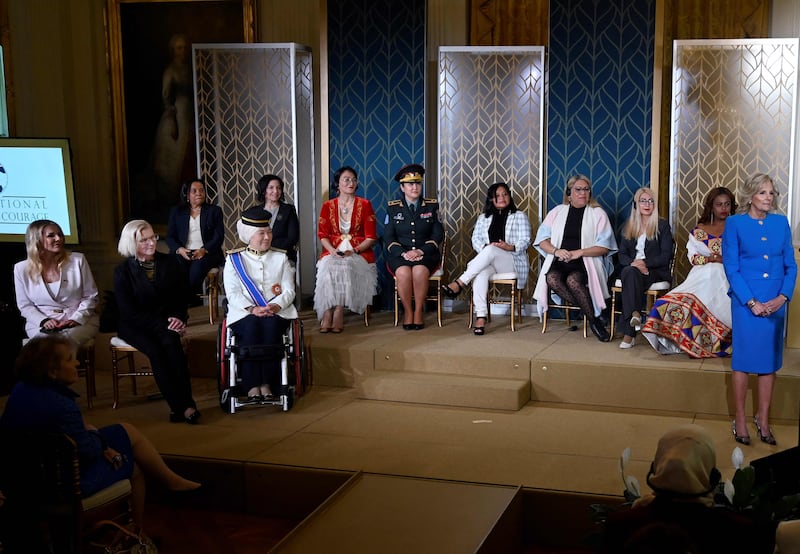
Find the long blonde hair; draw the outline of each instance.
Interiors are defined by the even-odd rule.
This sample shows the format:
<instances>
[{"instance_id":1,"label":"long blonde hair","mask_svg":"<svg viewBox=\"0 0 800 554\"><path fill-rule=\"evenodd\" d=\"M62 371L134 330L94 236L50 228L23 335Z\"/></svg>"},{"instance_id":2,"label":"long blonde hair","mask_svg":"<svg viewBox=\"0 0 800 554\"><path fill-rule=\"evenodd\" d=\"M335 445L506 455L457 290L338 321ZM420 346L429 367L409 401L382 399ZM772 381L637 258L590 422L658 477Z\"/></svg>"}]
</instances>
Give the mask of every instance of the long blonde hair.
<instances>
[{"instance_id":1,"label":"long blonde hair","mask_svg":"<svg viewBox=\"0 0 800 554\"><path fill-rule=\"evenodd\" d=\"M640 235L644 234L649 241L658 237L658 224L659 220L658 207L654 197L652 191L649 187L641 187L635 193L631 209L631 214L627 221L622 234L624 239L637 239ZM644 221L638 208L641 196L646 193L654 200L652 213L646 221Z\"/></svg>"},{"instance_id":2,"label":"long blonde hair","mask_svg":"<svg viewBox=\"0 0 800 554\"><path fill-rule=\"evenodd\" d=\"M41 257L41 250L43 246L45 228L49 226L56 227L63 243L64 237L63 231L58 223L51 220L44 219L31 222L27 228L25 238L28 264L27 269L27 273L33 282L38 282L41 277L43 269L43 265ZM68 258L70 253L69 250L63 249L57 256L55 260L56 266L60 269Z\"/></svg>"}]
</instances>

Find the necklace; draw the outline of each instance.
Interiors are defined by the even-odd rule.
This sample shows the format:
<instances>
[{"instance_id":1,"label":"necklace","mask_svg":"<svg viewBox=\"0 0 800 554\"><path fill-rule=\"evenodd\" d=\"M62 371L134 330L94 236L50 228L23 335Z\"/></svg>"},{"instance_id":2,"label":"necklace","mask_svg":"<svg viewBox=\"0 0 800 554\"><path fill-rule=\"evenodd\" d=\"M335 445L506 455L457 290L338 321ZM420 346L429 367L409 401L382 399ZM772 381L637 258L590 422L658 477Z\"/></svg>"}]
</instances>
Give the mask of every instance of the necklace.
<instances>
[{"instance_id":1,"label":"necklace","mask_svg":"<svg viewBox=\"0 0 800 554\"><path fill-rule=\"evenodd\" d=\"M353 202L350 203L350 205L344 205L344 204L340 202L339 207L342 213L342 214L347 215L349 214L353 205Z\"/></svg>"}]
</instances>

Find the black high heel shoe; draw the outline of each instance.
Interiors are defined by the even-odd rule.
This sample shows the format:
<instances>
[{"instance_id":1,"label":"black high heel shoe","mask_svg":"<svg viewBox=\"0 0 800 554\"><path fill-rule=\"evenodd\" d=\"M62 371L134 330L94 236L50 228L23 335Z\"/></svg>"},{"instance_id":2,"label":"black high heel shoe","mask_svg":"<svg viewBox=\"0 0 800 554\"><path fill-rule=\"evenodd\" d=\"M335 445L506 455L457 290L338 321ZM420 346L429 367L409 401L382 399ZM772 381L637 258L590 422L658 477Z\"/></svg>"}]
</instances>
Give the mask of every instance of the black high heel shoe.
<instances>
[{"instance_id":1,"label":"black high heel shoe","mask_svg":"<svg viewBox=\"0 0 800 554\"><path fill-rule=\"evenodd\" d=\"M760 440L765 443L773 446L777 444L776 440L771 429L772 428L768 428L768 435L763 435L761 427L758 420L758 416L754 416L753 419L759 435Z\"/></svg>"},{"instance_id":2,"label":"black high heel shoe","mask_svg":"<svg viewBox=\"0 0 800 554\"><path fill-rule=\"evenodd\" d=\"M745 445L750 445L750 436L748 435L738 436L736 429L736 422L737 421L733 420L732 425L732 433L734 438L736 442Z\"/></svg>"},{"instance_id":3,"label":"black high heel shoe","mask_svg":"<svg viewBox=\"0 0 800 554\"><path fill-rule=\"evenodd\" d=\"M459 290L455 291L448 285L442 285L441 288L442 293L450 299L454 299L458 297L463 290L463 287L457 281L453 283Z\"/></svg>"}]
</instances>

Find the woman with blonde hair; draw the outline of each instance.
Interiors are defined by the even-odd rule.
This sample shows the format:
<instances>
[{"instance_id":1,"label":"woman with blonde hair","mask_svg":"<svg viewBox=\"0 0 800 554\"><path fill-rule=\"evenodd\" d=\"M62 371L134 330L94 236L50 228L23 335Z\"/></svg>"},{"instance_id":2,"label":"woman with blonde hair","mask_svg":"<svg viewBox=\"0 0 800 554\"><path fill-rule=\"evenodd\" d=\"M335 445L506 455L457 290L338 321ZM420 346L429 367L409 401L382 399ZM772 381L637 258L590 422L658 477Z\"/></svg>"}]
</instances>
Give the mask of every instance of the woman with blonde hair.
<instances>
[{"instance_id":1,"label":"woman with blonde hair","mask_svg":"<svg viewBox=\"0 0 800 554\"><path fill-rule=\"evenodd\" d=\"M630 215L624 227L619 245L619 253L618 257L622 287L621 299L622 313L619 326L624 336L619 348L628 349L633 347L635 334L640 330L643 322L641 311L645 291L656 281L671 281L670 264L673 253L673 240L669 222L659 218L657 205L650 188L642 187L637 190L634 196Z\"/></svg>"},{"instance_id":2,"label":"woman with blonde hair","mask_svg":"<svg viewBox=\"0 0 800 554\"><path fill-rule=\"evenodd\" d=\"M25 320L26 335L30 338L40 334L57 334L68 337L80 346L98 333L99 321L96 311L98 292L91 270L83 254L71 252L65 247L63 230L56 222L44 219L29 223L26 233L27 259L14 265L14 279L17 306Z\"/></svg>"},{"instance_id":3,"label":"woman with blonde hair","mask_svg":"<svg viewBox=\"0 0 800 554\"><path fill-rule=\"evenodd\" d=\"M783 366L783 332L788 310L786 306L793 295L797 273L791 229L785 215L772 213L778 193L771 178L765 174L755 174L738 191L745 203L739 207L739 214L729 217L723 235L723 266L729 282L733 336L733 349L731 363L735 418L732 424L732 433L737 443L750 444L746 418L746 399L750 374L757 374L758 404L753 421L761 441L773 446L777 443L769 424L769 412L777 371Z\"/></svg>"},{"instance_id":4,"label":"woman with blonde hair","mask_svg":"<svg viewBox=\"0 0 800 554\"><path fill-rule=\"evenodd\" d=\"M183 267L174 256L158 252L156 246L159 240L150 223L144 220L131 220L123 227L118 244L118 252L127 258L114 269L114 289L120 313L118 336L148 357L159 389L170 408L169 421L174 423L183 422L194 424L199 423L200 413L193 398L187 359L183 349L181 339L187 329L189 295L191 291L186 285L188 278Z\"/></svg>"}]
</instances>

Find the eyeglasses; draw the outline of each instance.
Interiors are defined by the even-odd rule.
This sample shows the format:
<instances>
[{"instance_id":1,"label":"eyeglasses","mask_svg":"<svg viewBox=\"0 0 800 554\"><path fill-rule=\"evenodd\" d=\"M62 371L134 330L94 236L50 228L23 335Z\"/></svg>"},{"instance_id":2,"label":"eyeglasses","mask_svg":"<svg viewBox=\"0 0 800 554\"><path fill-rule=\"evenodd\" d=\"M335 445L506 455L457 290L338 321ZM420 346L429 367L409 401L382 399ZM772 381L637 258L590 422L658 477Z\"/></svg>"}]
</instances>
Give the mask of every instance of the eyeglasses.
<instances>
[{"instance_id":1,"label":"eyeglasses","mask_svg":"<svg viewBox=\"0 0 800 554\"><path fill-rule=\"evenodd\" d=\"M150 237L144 237L139 239L138 242L140 244L154 243L154 244L158 242L160 237L158 235L154 235Z\"/></svg>"},{"instance_id":2,"label":"eyeglasses","mask_svg":"<svg viewBox=\"0 0 800 554\"><path fill-rule=\"evenodd\" d=\"M342 182L349 183L358 183L358 179L356 178L347 177L343 177L340 179Z\"/></svg>"},{"instance_id":3,"label":"eyeglasses","mask_svg":"<svg viewBox=\"0 0 800 554\"><path fill-rule=\"evenodd\" d=\"M640 199L638 202L641 204L651 204L649 205L655 204L655 200L651 198L647 199Z\"/></svg>"},{"instance_id":4,"label":"eyeglasses","mask_svg":"<svg viewBox=\"0 0 800 554\"><path fill-rule=\"evenodd\" d=\"M584 192L589 192L591 189L588 187L573 187L571 190L574 192L579 192L577 193Z\"/></svg>"}]
</instances>

